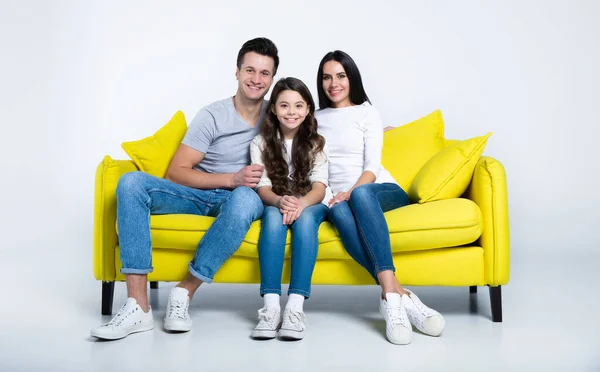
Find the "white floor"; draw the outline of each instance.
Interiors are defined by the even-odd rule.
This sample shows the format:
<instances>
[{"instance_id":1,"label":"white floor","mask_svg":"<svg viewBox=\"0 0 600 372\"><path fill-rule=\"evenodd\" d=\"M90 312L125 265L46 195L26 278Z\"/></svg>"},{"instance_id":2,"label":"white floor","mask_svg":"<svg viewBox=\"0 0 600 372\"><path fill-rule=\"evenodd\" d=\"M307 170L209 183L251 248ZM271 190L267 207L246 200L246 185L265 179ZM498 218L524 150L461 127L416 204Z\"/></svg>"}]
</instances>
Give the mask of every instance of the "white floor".
<instances>
[{"instance_id":1,"label":"white floor","mask_svg":"<svg viewBox=\"0 0 600 372\"><path fill-rule=\"evenodd\" d=\"M254 341L248 337L261 303L257 285L235 285L215 284L202 287L192 304L193 330L186 334L167 334L161 329L167 295L174 283L161 283L159 289L151 292L156 328L150 332L132 335L120 341L108 342L97 341L89 336L89 328L110 319L100 315L100 284L92 279L91 272L74 268L70 274L65 271L43 275L38 269L24 263L22 271L4 261L2 314L0 326L0 371L174 371L178 370L219 371L572 371L600 371L600 325L597 320L600 307L597 267L598 256L574 261L556 258L534 261L513 263L511 281L503 290L504 323L493 323L490 318L489 292L482 286L476 296L470 296L467 288L413 288L425 303L441 312L446 318L446 329L441 337L435 338L416 333L410 346L395 346L386 341L384 324L377 311L379 291L376 286L354 287L314 286L312 298L304 304L308 319L307 337L300 342ZM126 298L124 283L116 284L114 313Z\"/></svg>"}]
</instances>

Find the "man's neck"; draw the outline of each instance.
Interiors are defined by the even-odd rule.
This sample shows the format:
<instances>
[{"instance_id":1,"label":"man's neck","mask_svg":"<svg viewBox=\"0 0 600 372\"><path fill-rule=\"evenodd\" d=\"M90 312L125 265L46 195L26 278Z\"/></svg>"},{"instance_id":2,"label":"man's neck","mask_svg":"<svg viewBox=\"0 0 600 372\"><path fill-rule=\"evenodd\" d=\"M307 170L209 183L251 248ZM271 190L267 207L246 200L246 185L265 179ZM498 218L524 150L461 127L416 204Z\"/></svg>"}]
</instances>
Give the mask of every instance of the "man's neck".
<instances>
[{"instance_id":1,"label":"man's neck","mask_svg":"<svg viewBox=\"0 0 600 372\"><path fill-rule=\"evenodd\" d=\"M233 98L233 102L235 109L242 119L249 125L253 127L257 124L258 119L260 116L261 111L264 100L262 99L257 101L244 99L242 95L238 93Z\"/></svg>"}]
</instances>

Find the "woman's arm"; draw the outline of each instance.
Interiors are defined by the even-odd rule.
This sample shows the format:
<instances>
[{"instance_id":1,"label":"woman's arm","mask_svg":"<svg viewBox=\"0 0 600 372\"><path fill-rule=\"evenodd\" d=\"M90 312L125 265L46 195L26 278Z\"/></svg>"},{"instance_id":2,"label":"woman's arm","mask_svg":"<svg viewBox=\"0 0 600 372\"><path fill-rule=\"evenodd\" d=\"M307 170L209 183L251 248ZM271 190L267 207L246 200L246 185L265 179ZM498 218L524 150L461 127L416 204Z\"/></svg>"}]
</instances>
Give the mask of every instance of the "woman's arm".
<instances>
[{"instance_id":1,"label":"woman's arm","mask_svg":"<svg viewBox=\"0 0 600 372\"><path fill-rule=\"evenodd\" d=\"M351 192L357 187L364 184L374 183L381 168L381 157L383 145L383 125L378 110L371 108L371 112L365 117L361 123L364 129L364 161L363 172L359 178L352 187L348 191L340 192L329 202L330 206L338 202L349 200Z\"/></svg>"},{"instance_id":2,"label":"woman's arm","mask_svg":"<svg viewBox=\"0 0 600 372\"><path fill-rule=\"evenodd\" d=\"M366 171L371 171L375 178L370 183L374 182L378 175L381 168L381 163L383 144L383 124L378 110L373 107L371 107L369 114L364 118L360 124L364 129L364 160L363 173L362 177Z\"/></svg>"},{"instance_id":3,"label":"woman's arm","mask_svg":"<svg viewBox=\"0 0 600 372\"><path fill-rule=\"evenodd\" d=\"M357 187L364 184L375 183L376 178L373 172L368 170L363 172L357 181L350 190L338 192L332 199L327 202L330 207L334 205L339 202L349 200L352 191Z\"/></svg>"},{"instance_id":4,"label":"woman's arm","mask_svg":"<svg viewBox=\"0 0 600 372\"><path fill-rule=\"evenodd\" d=\"M371 171L369 170L365 170L361 175L357 181L348 192L349 193L350 193L357 187L364 184L374 183L376 179L376 178L375 174Z\"/></svg>"}]
</instances>

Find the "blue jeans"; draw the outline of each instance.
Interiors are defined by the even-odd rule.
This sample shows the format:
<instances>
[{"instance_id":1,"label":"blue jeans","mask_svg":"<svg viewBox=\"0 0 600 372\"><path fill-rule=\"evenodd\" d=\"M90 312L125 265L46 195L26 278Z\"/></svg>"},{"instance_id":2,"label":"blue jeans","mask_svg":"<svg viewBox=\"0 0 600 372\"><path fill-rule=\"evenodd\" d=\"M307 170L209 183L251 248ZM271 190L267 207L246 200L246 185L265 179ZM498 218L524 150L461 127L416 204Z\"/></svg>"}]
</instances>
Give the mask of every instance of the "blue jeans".
<instances>
[{"instance_id":1,"label":"blue jeans","mask_svg":"<svg viewBox=\"0 0 600 372\"><path fill-rule=\"evenodd\" d=\"M388 227L383 213L409 204L408 196L404 190L396 184L388 183L378 184L372 183L356 187L352 192L349 200L335 204L329 211L329 219L338 230L342 242L346 250L354 260L367 270L377 283L377 273L387 270L395 271L392 258Z\"/></svg>"},{"instance_id":2,"label":"blue jeans","mask_svg":"<svg viewBox=\"0 0 600 372\"><path fill-rule=\"evenodd\" d=\"M306 298L310 297L311 280L318 252L318 230L320 225L326 217L328 208L323 204L317 204L304 209L298 219L291 224L292 239L291 272L288 294L299 294ZM282 215L277 207L267 206L264 211L258 248L261 279L260 294L274 293L281 296L281 281L284 258L284 254L288 225L284 225L282 221Z\"/></svg>"},{"instance_id":3,"label":"blue jeans","mask_svg":"<svg viewBox=\"0 0 600 372\"><path fill-rule=\"evenodd\" d=\"M118 233L122 265L121 274L146 274L153 271L151 249L150 214L190 214L217 217L201 240L189 265L189 272L198 279L208 283L212 282L215 273L223 264L240 246L252 222L260 218L263 211L263 205L256 192L247 187L239 187L233 190L216 189L210 190L202 190L184 186L141 172L132 172L123 175L119 180L117 188L117 209Z\"/></svg>"}]
</instances>

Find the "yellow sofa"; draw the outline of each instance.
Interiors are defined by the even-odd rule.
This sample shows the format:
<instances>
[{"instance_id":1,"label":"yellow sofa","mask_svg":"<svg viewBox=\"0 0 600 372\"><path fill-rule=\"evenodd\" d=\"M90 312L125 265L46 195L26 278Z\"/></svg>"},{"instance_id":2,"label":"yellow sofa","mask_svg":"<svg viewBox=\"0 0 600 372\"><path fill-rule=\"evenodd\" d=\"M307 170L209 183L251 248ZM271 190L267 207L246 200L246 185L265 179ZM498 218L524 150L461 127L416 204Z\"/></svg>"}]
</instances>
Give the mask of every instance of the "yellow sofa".
<instances>
[{"instance_id":1,"label":"yellow sofa","mask_svg":"<svg viewBox=\"0 0 600 372\"><path fill-rule=\"evenodd\" d=\"M437 112L384 134L383 164L416 201L408 206L384 213L389 227L394 262L398 278L403 285L428 286L468 286L473 294L479 286L489 285L493 321L502 321L501 286L509 281L509 232L507 191L505 171L501 163L493 158L481 155L482 148L468 154L473 159L465 159L464 141L448 141L443 138L443 124L441 113ZM95 279L102 281L102 314L112 314L114 281L124 281L124 276L119 272L121 266L116 222L116 188L119 177L128 172L141 170L132 160L115 160L106 155L97 168L95 179L94 231L93 242L93 267ZM214 219L210 217L187 215L153 215L150 220L154 271L147 276L153 289L159 281L179 281L184 277L198 243ZM372 279L344 250L336 230L330 223L324 222L319 229L319 252L312 280L313 284L356 285L374 284ZM257 255L257 246L260 230L260 221L255 221L252 225L239 249L216 274L214 281L222 283L260 283L260 276ZM444 196L442 192L426 201L415 187L423 188L428 176L432 176L445 187L454 187L455 197ZM465 175L465 190L449 185L461 175L447 163L448 157L460 160L458 166ZM289 283L290 257L289 234L282 282ZM418 174L422 169L432 169L428 174ZM463 169L468 160L472 163L469 169ZM432 160L440 156L444 158L436 162ZM445 171L449 172L447 177L442 177Z\"/></svg>"}]
</instances>

